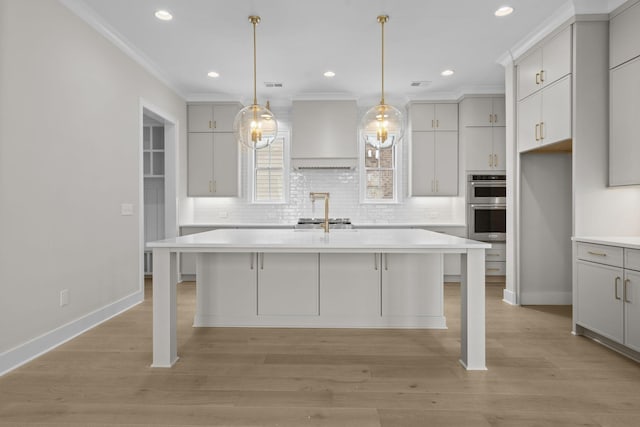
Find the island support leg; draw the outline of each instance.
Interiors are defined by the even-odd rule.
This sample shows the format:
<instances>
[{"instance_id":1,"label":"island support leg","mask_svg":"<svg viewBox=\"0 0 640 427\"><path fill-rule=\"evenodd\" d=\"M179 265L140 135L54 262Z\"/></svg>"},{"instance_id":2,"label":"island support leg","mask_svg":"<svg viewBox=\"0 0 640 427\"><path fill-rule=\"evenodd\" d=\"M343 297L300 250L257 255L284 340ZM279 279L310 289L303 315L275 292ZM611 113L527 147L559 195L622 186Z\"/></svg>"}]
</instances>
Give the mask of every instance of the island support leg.
<instances>
[{"instance_id":1,"label":"island support leg","mask_svg":"<svg viewBox=\"0 0 640 427\"><path fill-rule=\"evenodd\" d=\"M171 367L177 360L177 342L176 323L177 301L176 291L177 281L177 254L167 249L158 248L153 250L153 360L152 367Z\"/></svg>"},{"instance_id":2,"label":"island support leg","mask_svg":"<svg viewBox=\"0 0 640 427\"><path fill-rule=\"evenodd\" d=\"M485 249L468 249L466 254L461 255L462 274L461 281L461 356L460 363L468 370L486 370L485 343L486 339L485 322Z\"/></svg>"}]
</instances>

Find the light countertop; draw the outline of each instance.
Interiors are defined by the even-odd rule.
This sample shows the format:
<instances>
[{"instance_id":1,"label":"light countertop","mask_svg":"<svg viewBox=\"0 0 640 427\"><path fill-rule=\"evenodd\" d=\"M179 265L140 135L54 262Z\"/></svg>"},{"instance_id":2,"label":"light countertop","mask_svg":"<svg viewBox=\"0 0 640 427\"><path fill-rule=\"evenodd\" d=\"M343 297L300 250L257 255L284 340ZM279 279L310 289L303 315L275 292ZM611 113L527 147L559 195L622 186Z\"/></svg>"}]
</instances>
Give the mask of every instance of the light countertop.
<instances>
[{"instance_id":1,"label":"light countertop","mask_svg":"<svg viewBox=\"0 0 640 427\"><path fill-rule=\"evenodd\" d=\"M419 229L369 229L331 230L329 234L317 229L296 230L290 229L230 229L226 228L147 243L147 248L166 248L189 252L253 252L257 251L280 252L390 252L423 252L427 251L459 253L471 249L490 249L491 244Z\"/></svg>"},{"instance_id":2,"label":"light countertop","mask_svg":"<svg viewBox=\"0 0 640 427\"><path fill-rule=\"evenodd\" d=\"M622 247L636 249L640 249L640 236L611 236L587 237L577 236L572 238L573 241L588 243L605 245Z\"/></svg>"},{"instance_id":3,"label":"light countertop","mask_svg":"<svg viewBox=\"0 0 640 427\"><path fill-rule=\"evenodd\" d=\"M200 224L183 224L179 226L182 228L188 228L192 227L197 228L280 228L284 229L289 228L293 228L296 224L266 223L202 223ZM452 223L438 223L434 224L414 223L394 223L390 224L380 223L356 223L358 222L352 224L354 228L436 228L449 227L466 228L466 224Z\"/></svg>"}]
</instances>

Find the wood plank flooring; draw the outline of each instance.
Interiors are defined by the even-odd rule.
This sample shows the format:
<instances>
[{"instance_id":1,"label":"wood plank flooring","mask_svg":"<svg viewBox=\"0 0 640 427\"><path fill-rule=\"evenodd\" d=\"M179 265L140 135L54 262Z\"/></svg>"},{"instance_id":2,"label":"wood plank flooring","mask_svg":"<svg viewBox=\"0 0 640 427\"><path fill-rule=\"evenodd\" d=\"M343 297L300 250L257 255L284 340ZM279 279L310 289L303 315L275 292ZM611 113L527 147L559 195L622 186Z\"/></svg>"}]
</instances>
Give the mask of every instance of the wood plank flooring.
<instances>
[{"instance_id":1,"label":"wood plank flooring","mask_svg":"<svg viewBox=\"0 0 640 427\"><path fill-rule=\"evenodd\" d=\"M640 426L640 365L584 338L570 335L571 307L512 307L501 302L502 286L487 286L487 372L467 372L459 364L459 286L447 283L445 290L448 330L192 328L195 300L194 283L179 284L178 319L179 361L173 369L151 369L151 306L149 285L146 302L0 378L0 426L157 426L407 426Z\"/></svg>"}]
</instances>

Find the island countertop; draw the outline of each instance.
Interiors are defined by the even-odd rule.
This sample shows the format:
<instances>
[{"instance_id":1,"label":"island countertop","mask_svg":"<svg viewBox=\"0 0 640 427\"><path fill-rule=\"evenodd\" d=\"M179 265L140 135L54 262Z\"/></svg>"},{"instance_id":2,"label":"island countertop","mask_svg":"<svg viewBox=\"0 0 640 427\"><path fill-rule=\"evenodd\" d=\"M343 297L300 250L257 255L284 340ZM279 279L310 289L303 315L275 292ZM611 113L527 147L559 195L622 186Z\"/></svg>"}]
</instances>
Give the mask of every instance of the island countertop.
<instances>
[{"instance_id":1,"label":"island countertop","mask_svg":"<svg viewBox=\"0 0 640 427\"><path fill-rule=\"evenodd\" d=\"M447 252L463 252L467 249L489 249L491 244L420 229L363 229L333 230L326 234L322 229L293 230L289 229L219 229L211 231L152 242L146 245L150 248L167 248L186 252L221 251L235 251L239 252L254 251L280 252L285 251L308 252L394 252L423 251L431 249Z\"/></svg>"}]
</instances>

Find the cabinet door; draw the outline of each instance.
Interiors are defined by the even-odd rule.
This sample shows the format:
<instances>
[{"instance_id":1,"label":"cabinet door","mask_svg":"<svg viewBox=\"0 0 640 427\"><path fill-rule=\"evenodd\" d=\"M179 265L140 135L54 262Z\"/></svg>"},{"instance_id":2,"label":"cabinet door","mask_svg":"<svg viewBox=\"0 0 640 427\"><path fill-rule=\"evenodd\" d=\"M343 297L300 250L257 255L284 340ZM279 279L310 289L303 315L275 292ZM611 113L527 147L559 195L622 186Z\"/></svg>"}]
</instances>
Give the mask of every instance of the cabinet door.
<instances>
[{"instance_id":1,"label":"cabinet door","mask_svg":"<svg viewBox=\"0 0 640 427\"><path fill-rule=\"evenodd\" d=\"M518 92L517 96L519 101L530 95L542 87L541 86L539 75L542 65L542 49L536 49L521 60L517 67Z\"/></svg>"},{"instance_id":2,"label":"cabinet door","mask_svg":"<svg viewBox=\"0 0 640 427\"><path fill-rule=\"evenodd\" d=\"M541 96L539 92L529 97L518 102L518 115L517 120L518 124L517 128L518 136L518 148L519 152L527 151L536 148L540 145L539 138L539 126L541 115Z\"/></svg>"},{"instance_id":3,"label":"cabinet door","mask_svg":"<svg viewBox=\"0 0 640 427\"><path fill-rule=\"evenodd\" d=\"M541 145L546 145L572 138L571 137L571 78L568 76L563 79L545 88L542 93L542 117L540 134L542 138Z\"/></svg>"},{"instance_id":4,"label":"cabinet door","mask_svg":"<svg viewBox=\"0 0 640 427\"><path fill-rule=\"evenodd\" d=\"M440 131L458 131L458 103L449 103L447 104L435 104L435 130Z\"/></svg>"},{"instance_id":5,"label":"cabinet door","mask_svg":"<svg viewBox=\"0 0 640 427\"><path fill-rule=\"evenodd\" d=\"M418 103L416 104L411 104L410 109L411 127L412 131L432 131L435 127L435 104L424 104Z\"/></svg>"},{"instance_id":6,"label":"cabinet door","mask_svg":"<svg viewBox=\"0 0 640 427\"><path fill-rule=\"evenodd\" d=\"M493 99L484 97L482 98L467 98L462 101L460 105L461 111L461 126L491 126L493 123Z\"/></svg>"},{"instance_id":7,"label":"cabinet door","mask_svg":"<svg viewBox=\"0 0 640 427\"><path fill-rule=\"evenodd\" d=\"M435 150L434 154L435 166L435 195L440 196L456 196L458 193L458 132L435 132Z\"/></svg>"},{"instance_id":8,"label":"cabinet door","mask_svg":"<svg viewBox=\"0 0 640 427\"><path fill-rule=\"evenodd\" d=\"M232 104L215 104L213 107L213 118L214 122L213 124L213 128L215 132L233 132L233 124L235 117L237 113L240 109L238 105Z\"/></svg>"},{"instance_id":9,"label":"cabinet door","mask_svg":"<svg viewBox=\"0 0 640 427\"><path fill-rule=\"evenodd\" d=\"M640 273L628 270L625 270L624 292L625 298L625 345L637 351L640 351Z\"/></svg>"},{"instance_id":10,"label":"cabinet door","mask_svg":"<svg viewBox=\"0 0 640 427\"><path fill-rule=\"evenodd\" d=\"M414 315L443 316L443 276L442 267L443 263L441 254L382 254L382 316L409 316Z\"/></svg>"},{"instance_id":11,"label":"cabinet door","mask_svg":"<svg viewBox=\"0 0 640 427\"><path fill-rule=\"evenodd\" d=\"M381 265L380 254L339 254L321 253L320 258L320 316L337 316L351 318L368 318L381 315L380 291L381 271Z\"/></svg>"},{"instance_id":12,"label":"cabinet door","mask_svg":"<svg viewBox=\"0 0 640 427\"><path fill-rule=\"evenodd\" d=\"M257 304L257 266L255 253L199 253L198 256L196 290L196 318L211 316L256 316Z\"/></svg>"},{"instance_id":13,"label":"cabinet door","mask_svg":"<svg viewBox=\"0 0 640 427\"><path fill-rule=\"evenodd\" d=\"M494 161L493 154L493 128L489 127L469 127L464 130L465 134L466 166L466 170L484 170L491 169Z\"/></svg>"},{"instance_id":14,"label":"cabinet door","mask_svg":"<svg viewBox=\"0 0 640 427\"><path fill-rule=\"evenodd\" d=\"M505 113L506 115L505 98L501 97L493 98L492 101L493 121L492 126L506 126Z\"/></svg>"},{"instance_id":15,"label":"cabinet door","mask_svg":"<svg viewBox=\"0 0 640 427\"><path fill-rule=\"evenodd\" d=\"M213 117L213 106L210 104L196 105L187 105L188 132L213 132L214 128Z\"/></svg>"},{"instance_id":16,"label":"cabinet door","mask_svg":"<svg viewBox=\"0 0 640 427\"><path fill-rule=\"evenodd\" d=\"M571 72L571 62L572 58L571 51L571 25L542 46L542 72L541 76L542 86L545 87L565 76Z\"/></svg>"},{"instance_id":17,"label":"cabinet door","mask_svg":"<svg viewBox=\"0 0 640 427\"><path fill-rule=\"evenodd\" d=\"M611 18L609 27L610 33L610 67L613 68L628 60L640 55L640 45L637 40L640 40L640 25L637 24L640 22L640 3L637 3L621 13Z\"/></svg>"},{"instance_id":18,"label":"cabinet door","mask_svg":"<svg viewBox=\"0 0 640 427\"><path fill-rule=\"evenodd\" d=\"M637 120L640 116L640 57L630 62L610 71L610 113L609 168L609 186L640 184L640 169L638 165L640 161L640 125Z\"/></svg>"},{"instance_id":19,"label":"cabinet door","mask_svg":"<svg viewBox=\"0 0 640 427\"><path fill-rule=\"evenodd\" d=\"M623 343L623 304L622 295L623 269L603 265L577 260L577 308L576 323L619 343Z\"/></svg>"},{"instance_id":20,"label":"cabinet door","mask_svg":"<svg viewBox=\"0 0 640 427\"><path fill-rule=\"evenodd\" d=\"M188 138L188 192L188 196L194 197L201 196L213 196L213 141L214 135L210 133L189 133Z\"/></svg>"},{"instance_id":21,"label":"cabinet door","mask_svg":"<svg viewBox=\"0 0 640 427\"><path fill-rule=\"evenodd\" d=\"M258 315L318 315L319 311L318 300L318 275L319 253L260 253L258 257L259 268L258 273Z\"/></svg>"},{"instance_id":22,"label":"cabinet door","mask_svg":"<svg viewBox=\"0 0 640 427\"><path fill-rule=\"evenodd\" d=\"M232 133L216 133L213 140L213 195L219 197L238 197L238 146Z\"/></svg>"},{"instance_id":23,"label":"cabinet door","mask_svg":"<svg viewBox=\"0 0 640 427\"><path fill-rule=\"evenodd\" d=\"M411 196L427 196L435 194L435 184L434 179L435 171L434 167L435 165L434 156L435 132L412 132L411 161Z\"/></svg>"},{"instance_id":24,"label":"cabinet door","mask_svg":"<svg viewBox=\"0 0 640 427\"><path fill-rule=\"evenodd\" d=\"M492 130L493 152L493 164L492 169L497 170L506 170L506 129L503 127L493 127Z\"/></svg>"}]
</instances>

